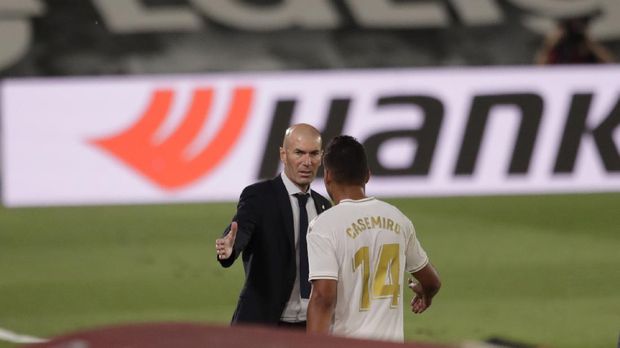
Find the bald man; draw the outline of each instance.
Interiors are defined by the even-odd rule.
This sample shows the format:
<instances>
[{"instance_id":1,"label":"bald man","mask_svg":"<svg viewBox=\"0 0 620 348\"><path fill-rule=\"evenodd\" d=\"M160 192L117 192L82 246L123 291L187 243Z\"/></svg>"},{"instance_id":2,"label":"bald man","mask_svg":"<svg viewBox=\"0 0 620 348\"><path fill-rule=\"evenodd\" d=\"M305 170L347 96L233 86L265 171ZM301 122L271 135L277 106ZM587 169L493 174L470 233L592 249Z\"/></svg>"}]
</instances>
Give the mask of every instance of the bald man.
<instances>
[{"instance_id":1,"label":"bald man","mask_svg":"<svg viewBox=\"0 0 620 348\"><path fill-rule=\"evenodd\" d=\"M306 326L306 314L311 286L308 280L308 269L306 235L308 222L332 205L327 199L309 188L315 178L322 159L322 144L320 132L309 124L298 124L290 127L285 133L280 151L280 158L284 166L284 171L273 179L256 183L247 187L242 191L237 207L237 212L221 238L216 240L216 251L218 260L223 267L230 267L241 253L245 272L245 282L231 324L260 324L305 330Z\"/></svg>"}]
</instances>

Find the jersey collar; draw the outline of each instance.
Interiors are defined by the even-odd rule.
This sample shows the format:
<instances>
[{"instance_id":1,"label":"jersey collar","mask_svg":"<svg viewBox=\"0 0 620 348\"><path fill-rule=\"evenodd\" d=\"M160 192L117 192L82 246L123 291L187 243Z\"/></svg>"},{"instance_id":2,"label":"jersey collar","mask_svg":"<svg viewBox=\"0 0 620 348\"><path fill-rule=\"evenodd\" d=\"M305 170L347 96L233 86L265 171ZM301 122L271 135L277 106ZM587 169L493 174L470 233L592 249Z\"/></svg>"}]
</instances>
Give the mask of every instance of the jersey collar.
<instances>
[{"instance_id":1,"label":"jersey collar","mask_svg":"<svg viewBox=\"0 0 620 348\"><path fill-rule=\"evenodd\" d=\"M375 197L370 196L359 200L347 199L343 199L338 203L361 203L368 202L376 199L375 198Z\"/></svg>"}]
</instances>

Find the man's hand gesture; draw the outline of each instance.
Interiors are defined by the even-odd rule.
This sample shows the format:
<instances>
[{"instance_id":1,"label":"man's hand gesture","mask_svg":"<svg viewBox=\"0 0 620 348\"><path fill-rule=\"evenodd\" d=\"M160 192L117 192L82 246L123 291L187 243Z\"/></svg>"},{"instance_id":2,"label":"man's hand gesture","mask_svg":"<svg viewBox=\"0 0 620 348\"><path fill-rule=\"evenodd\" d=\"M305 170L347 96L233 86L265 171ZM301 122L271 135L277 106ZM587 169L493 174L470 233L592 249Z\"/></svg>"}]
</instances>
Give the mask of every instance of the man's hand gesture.
<instances>
[{"instance_id":1,"label":"man's hand gesture","mask_svg":"<svg viewBox=\"0 0 620 348\"><path fill-rule=\"evenodd\" d=\"M231 255L233 250L233 246L235 241L238 227L236 222L232 222L230 230L228 234L222 238L216 239L216 250L218 259L223 260L228 259Z\"/></svg>"},{"instance_id":2,"label":"man's hand gesture","mask_svg":"<svg viewBox=\"0 0 620 348\"><path fill-rule=\"evenodd\" d=\"M409 287L416 295L411 302L411 308L413 313L419 314L425 311L429 307L431 303L431 299L427 296L421 284L417 282L414 282L410 280Z\"/></svg>"}]
</instances>

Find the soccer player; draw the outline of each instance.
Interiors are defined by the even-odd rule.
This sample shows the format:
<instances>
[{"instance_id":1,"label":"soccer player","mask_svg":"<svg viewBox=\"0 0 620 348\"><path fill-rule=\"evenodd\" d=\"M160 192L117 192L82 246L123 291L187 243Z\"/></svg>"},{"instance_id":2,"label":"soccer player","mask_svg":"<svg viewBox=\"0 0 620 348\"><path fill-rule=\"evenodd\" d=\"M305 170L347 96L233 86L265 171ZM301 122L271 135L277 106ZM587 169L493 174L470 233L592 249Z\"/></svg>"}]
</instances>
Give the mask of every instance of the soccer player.
<instances>
[{"instance_id":1,"label":"soccer player","mask_svg":"<svg viewBox=\"0 0 620 348\"><path fill-rule=\"evenodd\" d=\"M309 278L313 284L308 310L307 331L311 333L324 333L359 338L398 341L402 342L404 337L402 300L403 296L404 272L410 273L418 281L409 285L416 295L410 303L413 313L422 313L430 306L433 298L441 286L439 276L416 237L412 222L394 206L365 194L365 186L370 176L365 151L362 145L351 136L337 136L330 142L324 155L324 180L327 191L336 206L317 217L310 223L307 237L309 265Z\"/></svg>"}]
</instances>

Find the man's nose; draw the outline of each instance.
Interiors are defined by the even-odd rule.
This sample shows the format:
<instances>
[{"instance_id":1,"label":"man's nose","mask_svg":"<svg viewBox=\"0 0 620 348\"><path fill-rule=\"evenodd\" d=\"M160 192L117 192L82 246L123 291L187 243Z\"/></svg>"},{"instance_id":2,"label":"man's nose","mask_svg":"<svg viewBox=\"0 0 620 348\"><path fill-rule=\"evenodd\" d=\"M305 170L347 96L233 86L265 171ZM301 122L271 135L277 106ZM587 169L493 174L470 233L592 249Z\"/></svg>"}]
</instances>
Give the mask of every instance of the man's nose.
<instances>
[{"instance_id":1,"label":"man's nose","mask_svg":"<svg viewBox=\"0 0 620 348\"><path fill-rule=\"evenodd\" d=\"M304 155L303 160L303 164L309 166L313 163L312 162L311 158L309 154L305 154L307 155Z\"/></svg>"}]
</instances>

